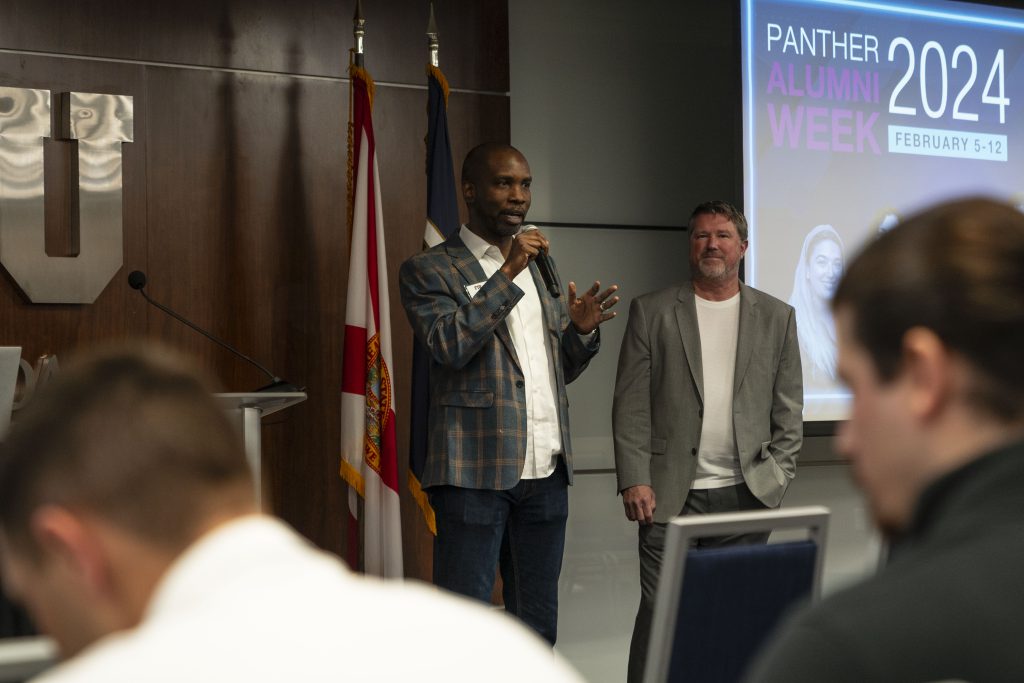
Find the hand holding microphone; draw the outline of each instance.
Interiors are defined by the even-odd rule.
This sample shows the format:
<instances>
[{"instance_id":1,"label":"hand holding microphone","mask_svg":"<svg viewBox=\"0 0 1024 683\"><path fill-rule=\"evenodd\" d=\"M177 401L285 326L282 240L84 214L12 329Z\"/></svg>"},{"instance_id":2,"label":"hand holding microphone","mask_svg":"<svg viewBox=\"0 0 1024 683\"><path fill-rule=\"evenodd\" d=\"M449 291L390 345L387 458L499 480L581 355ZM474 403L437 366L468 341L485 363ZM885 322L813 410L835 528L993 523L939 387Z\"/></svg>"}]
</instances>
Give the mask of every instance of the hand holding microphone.
<instances>
[{"instance_id":1,"label":"hand holding microphone","mask_svg":"<svg viewBox=\"0 0 1024 683\"><path fill-rule=\"evenodd\" d=\"M512 279L528 266L530 259L536 262L546 288L552 297L557 298L561 295L560 286L550 262L547 252L549 244L547 238L542 235L535 225L524 225L519 233L513 239L512 247L506 260L506 265L516 270L513 274L506 270L506 274Z\"/></svg>"}]
</instances>

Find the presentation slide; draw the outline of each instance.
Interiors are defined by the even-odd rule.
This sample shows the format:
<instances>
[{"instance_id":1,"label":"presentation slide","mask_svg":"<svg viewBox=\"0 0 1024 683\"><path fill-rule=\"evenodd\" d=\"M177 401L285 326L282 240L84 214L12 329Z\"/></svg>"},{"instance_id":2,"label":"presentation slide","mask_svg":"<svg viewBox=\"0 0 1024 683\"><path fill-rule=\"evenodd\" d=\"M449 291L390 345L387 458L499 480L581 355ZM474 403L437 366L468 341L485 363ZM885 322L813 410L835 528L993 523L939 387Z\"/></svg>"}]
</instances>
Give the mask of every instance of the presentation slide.
<instances>
[{"instance_id":1,"label":"presentation slide","mask_svg":"<svg viewBox=\"0 0 1024 683\"><path fill-rule=\"evenodd\" d=\"M796 308L805 386L805 420L843 420L849 412L849 394L835 377L835 331L828 304L846 262L868 241L910 214L935 202L977 193L1024 204L1024 11L958 2L871 2L851 0L742 0L745 209L751 228L746 267L746 282L791 303Z\"/></svg>"}]
</instances>

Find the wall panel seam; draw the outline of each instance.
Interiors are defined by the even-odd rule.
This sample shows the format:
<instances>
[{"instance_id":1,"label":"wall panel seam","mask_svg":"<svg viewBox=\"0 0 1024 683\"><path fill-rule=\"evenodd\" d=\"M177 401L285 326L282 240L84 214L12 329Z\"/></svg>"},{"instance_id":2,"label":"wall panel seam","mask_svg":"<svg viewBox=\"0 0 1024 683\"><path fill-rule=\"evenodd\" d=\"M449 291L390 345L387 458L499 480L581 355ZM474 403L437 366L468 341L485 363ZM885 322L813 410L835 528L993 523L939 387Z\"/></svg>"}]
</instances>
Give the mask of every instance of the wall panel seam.
<instances>
[{"instance_id":1,"label":"wall panel seam","mask_svg":"<svg viewBox=\"0 0 1024 683\"><path fill-rule=\"evenodd\" d=\"M350 79L346 77L316 75L268 70L248 69L207 65L195 65L179 63L90 56L77 54L0 48L0 54L24 55L140 66L228 73L238 75L264 76L293 78L301 80L336 82L342 84L350 83ZM426 90L428 86L424 84L383 81L374 79L376 87ZM452 93L505 97L510 97L510 91L495 91L459 88L449 88Z\"/></svg>"}]
</instances>

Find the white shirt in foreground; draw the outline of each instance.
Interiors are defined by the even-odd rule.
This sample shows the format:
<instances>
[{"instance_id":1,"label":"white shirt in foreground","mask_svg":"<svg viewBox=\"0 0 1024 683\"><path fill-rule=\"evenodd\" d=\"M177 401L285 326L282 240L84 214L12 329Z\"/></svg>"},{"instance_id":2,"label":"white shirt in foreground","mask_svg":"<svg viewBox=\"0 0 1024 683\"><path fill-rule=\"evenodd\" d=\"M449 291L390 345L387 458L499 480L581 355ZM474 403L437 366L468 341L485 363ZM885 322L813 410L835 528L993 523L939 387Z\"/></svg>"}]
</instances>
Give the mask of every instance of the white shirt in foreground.
<instances>
[{"instance_id":1,"label":"white shirt in foreground","mask_svg":"<svg viewBox=\"0 0 1024 683\"><path fill-rule=\"evenodd\" d=\"M538 638L512 618L422 584L389 582L354 575L336 558L314 548L284 524L267 516L253 515L222 525L199 540L175 562L158 586L142 623L137 628L104 638L36 680L40 683L193 683L235 681L250 683L369 681L500 681L564 681L582 683L582 679Z\"/></svg>"}]
</instances>

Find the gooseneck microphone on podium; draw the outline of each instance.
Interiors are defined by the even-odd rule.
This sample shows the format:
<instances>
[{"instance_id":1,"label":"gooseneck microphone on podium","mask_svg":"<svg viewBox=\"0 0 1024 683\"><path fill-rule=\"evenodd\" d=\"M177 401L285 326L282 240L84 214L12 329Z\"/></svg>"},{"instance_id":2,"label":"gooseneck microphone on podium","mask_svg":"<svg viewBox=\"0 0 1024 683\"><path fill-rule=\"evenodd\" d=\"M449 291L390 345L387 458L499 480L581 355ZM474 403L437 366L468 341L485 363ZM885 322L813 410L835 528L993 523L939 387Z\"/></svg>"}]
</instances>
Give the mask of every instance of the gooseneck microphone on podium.
<instances>
[{"instance_id":1,"label":"gooseneck microphone on podium","mask_svg":"<svg viewBox=\"0 0 1024 683\"><path fill-rule=\"evenodd\" d=\"M546 251L542 251L533 259L538 267L546 288L553 298L559 298L561 293L559 284ZM535 225L523 225L521 232L525 232L534 231L538 229Z\"/></svg>"},{"instance_id":2,"label":"gooseneck microphone on podium","mask_svg":"<svg viewBox=\"0 0 1024 683\"><path fill-rule=\"evenodd\" d=\"M150 304L204 336L261 371L271 379L271 383L257 390L261 392L300 392L305 390L281 379L264 366L221 339L206 331L164 305L150 298L145 290L147 279L145 273L137 270L132 272L127 276L130 287L140 292L144 299Z\"/></svg>"}]
</instances>

